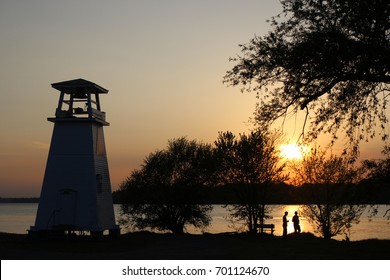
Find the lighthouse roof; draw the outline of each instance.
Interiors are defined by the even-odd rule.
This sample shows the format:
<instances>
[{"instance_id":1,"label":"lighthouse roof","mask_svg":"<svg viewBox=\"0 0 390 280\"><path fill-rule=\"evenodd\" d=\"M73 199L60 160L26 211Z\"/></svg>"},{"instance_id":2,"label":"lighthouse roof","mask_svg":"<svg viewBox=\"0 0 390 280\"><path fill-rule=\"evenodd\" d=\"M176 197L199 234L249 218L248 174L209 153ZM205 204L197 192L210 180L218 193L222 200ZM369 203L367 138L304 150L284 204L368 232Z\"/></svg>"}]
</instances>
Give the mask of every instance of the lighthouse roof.
<instances>
[{"instance_id":1,"label":"lighthouse roof","mask_svg":"<svg viewBox=\"0 0 390 280\"><path fill-rule=\"evenodd\" d=\"M52 84L52 87L62 92L69 94L104 94L108 93L108 90L92 82L82 79L74 79L76 80L72 80L55 83Z\"/></svg>"}]
</instances>

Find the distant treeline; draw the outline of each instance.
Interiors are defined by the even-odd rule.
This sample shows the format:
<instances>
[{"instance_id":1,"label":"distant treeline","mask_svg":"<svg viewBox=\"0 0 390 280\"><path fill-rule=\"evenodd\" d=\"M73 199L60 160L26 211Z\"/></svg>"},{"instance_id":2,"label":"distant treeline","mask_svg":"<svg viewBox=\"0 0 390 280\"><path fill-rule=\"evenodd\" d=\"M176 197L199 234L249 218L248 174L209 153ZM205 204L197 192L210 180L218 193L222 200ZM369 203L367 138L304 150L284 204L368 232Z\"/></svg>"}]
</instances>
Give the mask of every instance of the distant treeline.
<instances>
[{"instance_id":1,"label":"distant treeline","mask_svg":"<svg viewBox=\"0 0 390 280\"><path fill-rule=\"evenodd\" d=\"M328 197L325 193L331 191L332 197L335 201L356 204L390 204L390 187L383 185L363 183L359 184L339 185L313 185L307 184L297 187L286 184L276 184L268 186L265 190L263 186L250 186L251 190L244 191L266 191L266 195L265 204L305 204L326 203L325 198ZM237 185L226 185L224 186L203 186L195 187L197 195L189 195L186 197L185 192L178 200L182 203L213 204L237 204L246 203L245 199L252 196L243 195L243 190L247 186ZM120 190L113 192L114 203L121 204L136 204L165 203L162 201L157 201L152 189L148 190L144 189L138 189L132 193L128 190L124 192ZM196 200L192 199L196 196Z\"/></svg>"},{"instance_id":2,"label":"distant treeline","mask_svg":"<svg viewBox=\"0 0 390 280\"><path fill-rule=\"evenodd\" d=\"M327 191L327 188L331 188L332 194L338 198L343 197L346 202L361 204L390 204L390 187L383 184L378 184L360 183L362 184L344 185L346 186L335 185L331 186L305 185L297 187L286 184L279 184L271 185L266 188L266 204L309 204L325 202L320 200L326 197L323 193ZM192 198L195 196L181 197L180 201L189 203L210 204L238 204L243 203L242 192L243 186L237 185L227 185L223 186L202 186L196 187L198 195L196 202ZM113 199L115 204L150 203L156 203L154 195L150 195L147 190L135 193L131 193L118 190L113 192ZM39 197L17 198L6 198L0 197L0 203L39 203ZM262 185L257 187L261 189Z\"/></svg>"},{"instance_id":3,"label":"distant treeline","mask_svg":"<svg viewBox=\"0 0 390 280\"><path fill-rule=\"evenodd\" d=\"M0 203L37 203L39 202L39 198L35 197L23 198L4 198L0 197Z\"/></svg>"}]
</instances>

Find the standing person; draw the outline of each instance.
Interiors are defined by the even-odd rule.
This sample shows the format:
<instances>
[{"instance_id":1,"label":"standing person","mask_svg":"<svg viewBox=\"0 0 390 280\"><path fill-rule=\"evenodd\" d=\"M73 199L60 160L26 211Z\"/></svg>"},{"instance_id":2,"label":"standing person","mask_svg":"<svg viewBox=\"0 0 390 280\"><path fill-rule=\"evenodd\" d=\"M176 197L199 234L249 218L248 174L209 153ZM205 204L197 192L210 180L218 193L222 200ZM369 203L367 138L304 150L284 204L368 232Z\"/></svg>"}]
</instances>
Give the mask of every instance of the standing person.
<instances>
[{"instance_id":1,"label":"standing person","mask_svg":"<svg viewBox=\"0 0 390 280\"><path fill-rule=\"evenodd\" d=\"M292 219L294 228L294 233L300 233L301 231L300 225L299 218L297 211L295 211L295 214Z\"/></svg>"},{"instance_id":2,"label":"standing person","mask_svg":"<svg viewBox=\"0 0 390 280\"><path fill-rule=\"evenodd\" d=\"M289 222L287 218L288 212L286 211L283 217L283 237L286 237L287 235L287 228L288 222Z\"/></svg>"}]
</instances>

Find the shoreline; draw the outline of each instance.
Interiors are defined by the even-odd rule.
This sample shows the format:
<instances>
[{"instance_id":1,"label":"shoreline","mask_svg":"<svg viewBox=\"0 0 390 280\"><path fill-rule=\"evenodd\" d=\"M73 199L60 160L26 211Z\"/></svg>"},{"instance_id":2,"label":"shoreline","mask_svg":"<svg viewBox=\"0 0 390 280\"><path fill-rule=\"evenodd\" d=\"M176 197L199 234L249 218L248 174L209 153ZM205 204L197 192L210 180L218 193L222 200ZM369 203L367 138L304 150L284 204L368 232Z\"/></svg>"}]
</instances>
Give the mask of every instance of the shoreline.
<instances>
[{"instance_id":1,"label":"shoreline","mask_svg":"<svg viewBox=\"0 0 390 280\"><path fill-rule=\"evenodd\" d=\"M78 236L74 238L30 239L27 234L0 233L0 256L2 260L10 259L15 260L45 260L49 259L62 260L86 259L95 260L129 260L133 259L144 260L171 260L180 259L184 260L229 259L247 260L252 259L277 260L369 260L390 259L390 240L372 239L346 242L319 238L310 233L290 234L286 239L279 236L239 234L208 234L198 235L190 234L178 235L147 232L134 232L120 235L117 239L106 236L99 240L94 239L89 236Z\"/></svg>"}]
</instances>

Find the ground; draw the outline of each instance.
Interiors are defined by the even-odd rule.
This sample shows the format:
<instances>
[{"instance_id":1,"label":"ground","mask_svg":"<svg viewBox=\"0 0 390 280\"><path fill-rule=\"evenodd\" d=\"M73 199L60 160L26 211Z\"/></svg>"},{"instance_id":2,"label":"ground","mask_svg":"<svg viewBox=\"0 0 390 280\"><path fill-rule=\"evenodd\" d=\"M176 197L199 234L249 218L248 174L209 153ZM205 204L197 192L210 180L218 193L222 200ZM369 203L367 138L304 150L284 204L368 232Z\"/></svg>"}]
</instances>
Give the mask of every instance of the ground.
<instances>
[{"instance_id":1,"label":"ground","mask_svg":"<svg viewBox=\"0 0 390 280\"><path fill-rule=\"evenodd\" d=\"M254 236L246 234L219 234L185 235L159 234L147 232L125 234L115 239L106 236L100 240L93 239L89 237L82 237L62 239L31 239L27 235L0 233L0 256L2 260L9 260L36 259L40 260L53 259L103 259L169 259L236 259L243 260L247 259L304 260L311 260L328 259L332 260L345 259L390 259L390 240L367 240L350 242L320 239L309 233L291 234L285 239L277 236L273 237L268 235L260 236Z\"/></svg>"}]
</instances>

